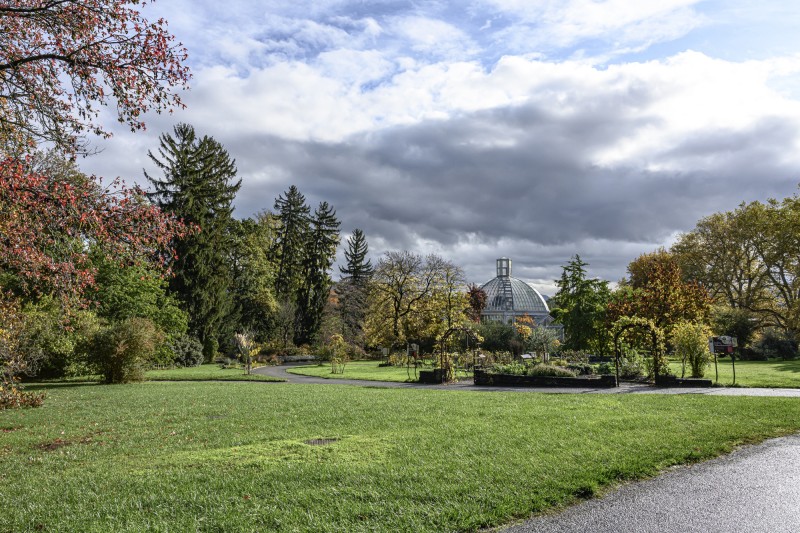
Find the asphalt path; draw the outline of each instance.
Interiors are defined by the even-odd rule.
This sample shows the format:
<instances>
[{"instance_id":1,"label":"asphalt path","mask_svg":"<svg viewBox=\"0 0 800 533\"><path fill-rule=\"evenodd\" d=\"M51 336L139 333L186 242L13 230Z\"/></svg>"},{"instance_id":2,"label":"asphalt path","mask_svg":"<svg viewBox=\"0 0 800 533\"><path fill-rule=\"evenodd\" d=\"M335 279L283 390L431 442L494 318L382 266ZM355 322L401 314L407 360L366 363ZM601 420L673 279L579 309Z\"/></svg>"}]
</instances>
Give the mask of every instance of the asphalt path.
<instances>
[{"instance_id":1,"label":"asphalt path","mask_svg":"<svg viewBox=\"0 0 800 533\"><path fill-rule=\"evenodd\" d=\"M500 530L504 533L563 533L570 532L593 533L689 533L800 533L800 434L771 440L758 445L743 447L728 455L695 465L676 467L654 478L624 485L599 498L580 503L560 512L536 517ZM325 379L287 373L289 366L261 367L253 372L286 379L288 383L343 384L358 386L438 389L495 392L597 393L606 394L694 394L740 396L773 396L800 397L799 389L713 388L659 388L642 384L624 383L618 388L606 389L478 387L469 382L441 385L383 382L346 379Z\"/></svg>"},{"instance_id":2,"label":"asphalt path","mask_svg":"<svg viewBox=\"0 0 800 533\"><path fill-rule=\"evenodd\" d=\"M344 385L396 388L416 388L489 392L526 392L576 394L586 393L609 394L694 394L736 396L767 396L800 397L800 389L777 389L730 387L708 387L698 388L676 387L656 387L645 384L623 382L619 388L568 388L546 387L515 387L475 386L471 380L441 385L433 384L391 382L336 378L330 379L300 375L287 372L290 367L308 365L308 363L277 366L267 366L254 369L253 372L283 379L290 383L322 384L327 385L335 384Z\"/></svg>"},{"instance_id":3,"label":"asphalt path","mask_svg":"<svg viewBox=\"0 0 800 533\"><path fill-rule=\"evenodd\" d=\"M567 532L602 533L618 532L635 533L667 532L674 533L700 532L707 533L800 533L800 436L796 435L767 441L759 445L743 447L728 455L695 465L674 468L655 478L626 485L601 498L580 503L558 514L541 516L499 531L506 533L563 533Z\"/></svg>"}]
</instances>

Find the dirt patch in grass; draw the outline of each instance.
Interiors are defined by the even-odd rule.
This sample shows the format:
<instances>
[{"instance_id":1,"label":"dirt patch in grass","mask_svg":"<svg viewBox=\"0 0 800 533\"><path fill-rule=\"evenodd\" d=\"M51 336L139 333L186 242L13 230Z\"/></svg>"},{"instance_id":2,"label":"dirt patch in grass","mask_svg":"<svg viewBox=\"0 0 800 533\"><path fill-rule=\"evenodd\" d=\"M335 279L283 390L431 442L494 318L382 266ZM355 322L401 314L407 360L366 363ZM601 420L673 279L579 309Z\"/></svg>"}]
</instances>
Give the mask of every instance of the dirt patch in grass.
<instances>
[{"instance_id":1,"label":"dirt patch in grass","mask_svg":"<svg viewBox=\"0 0 800 533\"><path fill-rule=\"evenodd\" d=\"M89 444L93 442L93 437L89 435L76 440L72 440L57 438L52 441L39 444L36 448L46 451L54 451L64 447L76 444Z\"/></svg>"}]
</instances>

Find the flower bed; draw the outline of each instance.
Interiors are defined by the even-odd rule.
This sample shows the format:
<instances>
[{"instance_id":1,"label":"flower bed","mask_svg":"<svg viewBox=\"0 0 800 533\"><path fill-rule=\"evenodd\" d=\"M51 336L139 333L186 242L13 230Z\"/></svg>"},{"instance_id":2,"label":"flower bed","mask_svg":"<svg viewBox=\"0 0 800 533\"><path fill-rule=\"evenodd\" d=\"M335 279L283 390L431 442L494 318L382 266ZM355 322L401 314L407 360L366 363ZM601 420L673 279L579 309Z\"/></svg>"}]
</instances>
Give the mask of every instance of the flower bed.
<instances>
[{"instance_id":1,"label":"flower bed","mask_svg":"<svg viewBox=\"0 0 800 533\"><path fill-rule=\"evenodd\" d=\"M497 374L475 369L474 380L475 385L530 387L568 387L609 388L617 386L616 375L597 375L574 377L539 376L523 375Z\"/></svg>"}]
</instances>

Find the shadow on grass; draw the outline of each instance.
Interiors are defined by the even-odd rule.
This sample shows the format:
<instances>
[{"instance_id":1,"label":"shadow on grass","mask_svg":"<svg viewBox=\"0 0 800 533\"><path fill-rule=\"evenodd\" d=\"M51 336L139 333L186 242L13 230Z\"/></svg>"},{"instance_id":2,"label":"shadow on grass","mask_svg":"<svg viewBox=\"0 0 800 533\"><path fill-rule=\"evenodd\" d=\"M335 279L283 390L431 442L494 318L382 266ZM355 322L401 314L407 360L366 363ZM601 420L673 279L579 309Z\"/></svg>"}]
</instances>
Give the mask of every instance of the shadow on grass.
<instances>
[{"instance_id":1,"label":"shadow on grass","mask_svg":"<svg viewBox=\"0 0 800 533\"><path fill-rule=\"evenodd\" d=\"M28 392L41 391L51 389L75 388L79 387L98 386L104 384L99 381L92 381L90 382L28 382L23 384L24 390Z\"/></svg>"}]
</instances>

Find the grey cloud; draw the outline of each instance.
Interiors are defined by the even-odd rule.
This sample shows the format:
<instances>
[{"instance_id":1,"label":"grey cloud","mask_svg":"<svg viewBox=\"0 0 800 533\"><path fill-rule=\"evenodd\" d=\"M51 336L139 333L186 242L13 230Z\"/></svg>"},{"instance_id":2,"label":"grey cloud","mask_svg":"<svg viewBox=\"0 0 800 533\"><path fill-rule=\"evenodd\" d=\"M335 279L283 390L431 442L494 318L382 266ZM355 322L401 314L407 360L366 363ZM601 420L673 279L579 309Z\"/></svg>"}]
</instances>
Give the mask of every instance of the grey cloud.
<instances>
[{"instance_id":1,"label":"grey cloud","mask_svg":"<svg viewBox=\"0 0 800 533\"><path fill-rule=\"evenodd\" d=\"M702 158L702 171L650 171L632 164L610 168L592 165L591 154L652 123L607 102L566 116L536 106L512 107L464 115L450 120L432 121L353 137L342 143L294 142L273 137L228 139L246 181L236 211L244 216L272 205L273 198L294 182L313 204L326 199L336 207L346 232L357 226L394 248L419 248L419 239L436 243L440 250L460 255L451 258L463 264L477 281L492 274L494 257L505 254L516 258L517 271L532 279L555 279L563 263L576 253L588 255L580 246L590 243L588 260L606 278L617 281L623 274L628 261L678 232L691 229L699 218L719 210L733 209L739 202L793 194L798 170L782 164L781 154L791 149L798 133L795 125L776 118L735 133L727 131L700 132L653 156L653 160L680 168ZM468 235L480 252L464 251ZM502 249L498 242L513 242L513 249Z\"/></svg>"}]
</instances>

